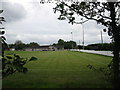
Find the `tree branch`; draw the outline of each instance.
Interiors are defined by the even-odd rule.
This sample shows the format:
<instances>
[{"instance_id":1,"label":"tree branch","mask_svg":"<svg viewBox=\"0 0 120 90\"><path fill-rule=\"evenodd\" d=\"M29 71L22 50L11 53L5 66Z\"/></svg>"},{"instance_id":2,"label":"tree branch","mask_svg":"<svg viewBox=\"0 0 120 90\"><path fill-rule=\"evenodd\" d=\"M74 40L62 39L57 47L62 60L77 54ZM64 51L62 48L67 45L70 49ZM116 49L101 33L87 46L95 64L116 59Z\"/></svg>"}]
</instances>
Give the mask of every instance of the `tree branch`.
<instances>
[{"instance_id":1,"label":"tree branch","mask_svg":"<svg viewBox=\"0 0 120 90\"><path fill-rule=\"evenodd\" d=\"M82 22L75 22L74 20L74 23L79 24L81 24L87 22L89 20L86 20Z\"/></svg>"}]
</instances>

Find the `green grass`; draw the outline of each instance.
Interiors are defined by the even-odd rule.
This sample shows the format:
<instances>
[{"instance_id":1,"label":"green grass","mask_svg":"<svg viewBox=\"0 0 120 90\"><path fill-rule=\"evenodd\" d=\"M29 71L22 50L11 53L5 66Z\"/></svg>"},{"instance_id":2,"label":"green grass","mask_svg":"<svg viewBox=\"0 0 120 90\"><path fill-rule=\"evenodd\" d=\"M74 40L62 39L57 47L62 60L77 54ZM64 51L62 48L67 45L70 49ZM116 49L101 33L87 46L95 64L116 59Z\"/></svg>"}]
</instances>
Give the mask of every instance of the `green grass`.
<instances>
[{"instance_id":1,"label":"green grass","mask_svg":"<svg viewBox=\"0 0 120 90\"><path fill-rule=\"evenodd\" d=\"M3 88L108 88L112 85L103 79L102 78L103 74L99 72L95 72L86 67L89 64L93 65L96 68L104 67L111 61L111 57L104 56L100 55L91 54L79 52L63 51L11 51L13 52L8 51L5 53L16 53L22 56L22 57L29 58L32 56L34 56L38 58L38 60L36 61L30 62L25 65L29 70L26 74L18 73L16 73L7 77L3 79Z\"/></svg>"}]
</instances>

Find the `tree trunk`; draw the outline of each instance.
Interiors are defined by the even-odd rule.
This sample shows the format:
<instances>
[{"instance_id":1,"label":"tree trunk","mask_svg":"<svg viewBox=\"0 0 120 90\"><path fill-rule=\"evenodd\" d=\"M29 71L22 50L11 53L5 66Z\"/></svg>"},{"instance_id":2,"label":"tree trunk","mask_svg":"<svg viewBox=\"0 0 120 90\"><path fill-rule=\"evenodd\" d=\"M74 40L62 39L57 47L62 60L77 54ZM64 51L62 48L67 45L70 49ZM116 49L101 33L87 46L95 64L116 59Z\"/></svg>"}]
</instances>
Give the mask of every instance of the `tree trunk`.
<instances>
[{"instance_id":1,"label":"tree trunk","mask_svg":"<svg viewBox=\"0 0 120 90\"><path fill-rule=\"evenodd\" d=\"M120 59L119 55L120 49L120 37L119 33L120 33L117 24L116 26L115 17L116 17L115 13L115 9L114 2L109 2L110 12L110 16L112 21L111 24L113 36L114 45L113 54L114 55L113 58L113 63L112 68L113 66L112 70L113 68L113 82L114 88L119 88L120 86L119 87L120 82L119 71L119 65Z\"/></svg>"},{"instance_id":2,"label":"tree trunk","mask_svg":"<svg viewBox=\"0 0 120 90\"><path fill-rule=\"evenodd\" d=\"M119 48L120 44L117 44L120 42L117 40L115 40L114 44L114 48L113 55L114 53L113 62L113 83L115 88L119 88L120 86L119 87L120 82L119 71L119 50L120 52ZM120 37L116 36L115 39L120 38ZM118 45L119 45L119 46L118 47Z\"/></svg>"}]
</instances>

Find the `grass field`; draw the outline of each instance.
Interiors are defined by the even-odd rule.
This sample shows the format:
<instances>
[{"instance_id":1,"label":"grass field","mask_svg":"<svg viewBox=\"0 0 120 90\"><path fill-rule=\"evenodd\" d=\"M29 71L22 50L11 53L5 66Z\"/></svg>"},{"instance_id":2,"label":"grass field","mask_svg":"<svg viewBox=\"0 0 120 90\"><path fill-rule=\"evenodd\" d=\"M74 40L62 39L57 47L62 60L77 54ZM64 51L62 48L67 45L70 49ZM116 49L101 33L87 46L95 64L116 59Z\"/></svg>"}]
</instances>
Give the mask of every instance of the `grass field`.
<instances>
[{"instance_id":1,"label":"grass field","mask_svg":"<svg viewBox=\"0 0 120 90\"><path fill-rule=\"evenodd\" d=\"M107 65L111 60L111 57L108 57L100 55L91 54L79 52L63 51L11 51L13 52L8 51L5 53L16 53L22 56L23 57L28 58L32 56L34 56L38 58L38 60L37 61L29 62L26 66L29 70L26 74L18 73L16 73L7 77L8 78L3 79L3 88L107 88L111 87L111 84L102 79L102 73L96 72L93 71L86 67L89 64L93 65L96 68L103 67Z\"/></svg>"}]
</instances>

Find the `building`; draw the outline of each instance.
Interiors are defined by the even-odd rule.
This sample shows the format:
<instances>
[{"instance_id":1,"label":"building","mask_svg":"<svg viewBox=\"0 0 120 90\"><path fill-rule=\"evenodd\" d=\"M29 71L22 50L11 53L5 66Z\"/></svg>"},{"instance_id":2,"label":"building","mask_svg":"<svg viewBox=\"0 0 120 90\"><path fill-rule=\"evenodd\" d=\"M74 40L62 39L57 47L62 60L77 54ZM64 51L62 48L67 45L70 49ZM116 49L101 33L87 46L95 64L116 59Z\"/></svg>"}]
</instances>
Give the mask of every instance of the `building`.
<instances>
[{"instance_id":1,"label":"building","mask_svg":"<svg viewBox=\"0 0 120 90\"><path fill-rule=\"evenodd\" d=\"M59 47L58 49L56 46L50 45L46 45L44 46L40 46L36 48L25 48L25 51L54 51L62 49L62 50L64 49Z\"/></svg>"},{"instance_id":2,"label":"building","mask_svg":"<svg viewBox=\"0 0 120 90\"><path fill-rule=\"evenodd\" d=\"M15 51L15 48L10 48L9 50L11 51Z\"/></svg>"}]
</instances>

